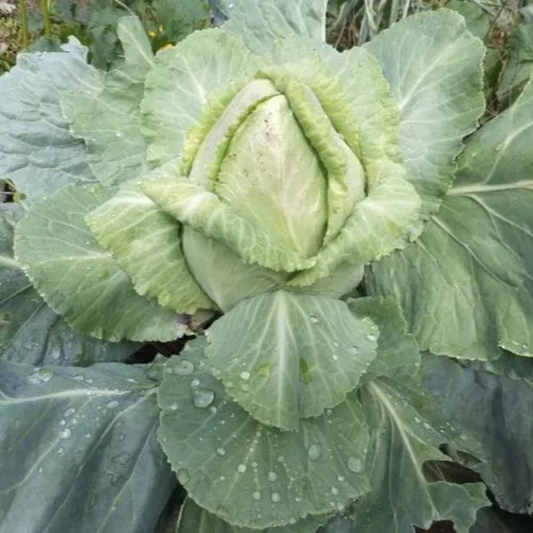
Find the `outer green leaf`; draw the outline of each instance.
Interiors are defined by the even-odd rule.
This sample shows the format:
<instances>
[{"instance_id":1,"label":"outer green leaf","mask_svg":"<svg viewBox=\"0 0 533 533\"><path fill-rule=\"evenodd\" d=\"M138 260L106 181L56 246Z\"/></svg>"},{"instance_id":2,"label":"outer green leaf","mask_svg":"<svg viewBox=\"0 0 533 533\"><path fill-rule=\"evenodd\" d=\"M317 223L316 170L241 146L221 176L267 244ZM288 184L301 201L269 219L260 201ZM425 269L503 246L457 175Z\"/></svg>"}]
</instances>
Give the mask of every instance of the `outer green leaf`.
<instances>
[{"instance_id":1,"label":"outer green leaf","mask_svg":"<svg viewBox=\"0 0 533 533\"><path fill-rule=\"evenodd\" d=\"M370 364L366 372L365 378L387 377L401 383L405 386L418 380L412 378L419 374L420 356L418 344L412 335L408 333L406 324L399 306L393 299L371 297L369 298L350 298L347 302L349 309L358 317L368 317L378 326L380 334L378 339L377 356Z\"/></svg>"},{"instance_id":2,"label":"outer green leaf","mask_svg":"<svg viewBox=\"0 0 533 533\"><path fill-rule=\"evenodd\" d=\"M501 75L497 92L498 98L504 105L512 104L520 94L526 85L533 73L533 26L530 24L521 24L508 36L508 42L509 54L504 68Z\"/></svg>"},{"instance_id":3,"label":"outer green leaf","mask_svg":"<svg viewBox=\"0 0 533 533\"><path fill-rule=\"evenodd\" d=\"M199 120L202 110L207 103L210 93L222 90L232 82L236 83L239 78L250 76L256 69L256 61L241 41L221 30L212 29L193 34L173 48L159 53L155 60L155 65L146 79L146 90L142 106L144 132L149 144L148 156L151 163L160 164L180 157L188 130Z\"/></svg>"},{"instance_id":4,"label":"outer green leaf","mask_svg":"<svg viewBox=\"0 0 533 533\"><path fill-rule=\"evenodd\" d=\"M70 186L34 206L17 226L15 241L16 256L36 288L47 303L78 331L100 338L117 341L123 338L134 340L173 340L177 335L177 323L175 314L158 306L155 301L143 298L134 291L129 278L118 266L110 255L100 247L84 222L85 215L109 198L110 194L99 187L85 188Z\"/></svg>"},{"instance_id":5,"label":"outer green leaf","mask_svg":"<svg viewBox=\"0 0 533 533\"><path fill-rule=\"evenodd\" d=\"M69 131L67 122L61 113L60 102L61 91L78 90L82 87L95 85L97 78L97 72L86 63L86 50L74 39L67 45L63 45L64 53L19 54L17 66L0 78L0 177L6 177L12 180L20 192L24 193L29 200L36 200L70 183L93 181L92 174L87 164L85 148L80 140L75 139Z\"/></svg>"},{"instance_id":6,"label":"outer green leaf","mask_svg":"<svg viewBox=\"0 0 533 533\"><path fill-rule=\"evenodd\" d=\"M401 533L411 531L414 525L427 529L436 520L453 520L457 533L467 533L470 525L474 523L477 509L487 504L484 487L481 483L462 486L441 481L430 483L426 480L423 470L424 462L430 460L442 460L446 458L438 450L438 446L447 438L434 429L437 421L425 418L414 406L419 401L422 405L428 401L423 397L417 399L397 386L383 380L368 384L361 395L367 422L372 429L370 446L366 464L373 491L359 501L355 509L355 527L351 531L359 533L374 533L378 532ZM443 427L440 432L448 433Z\"/></svg>"},{"instance_id":7,"label":"outer green leaf","mask_svg":"<svg viewBox=\"0 0 533 533\"><path fill-rule=\"evenodd\" d=\"M146 143L141 131L140 116L140 104L144 91L144 81L153 61L151 46L141 22L135 17L123 17L119 22L117 31L125 53L125 61L122 66L100 77L94 84L64 95L62 99L62 107L71 125L72 132L85 141L88 151L88 159L95 177L104 185L113 185L138 176L146 170Z\"/></svg>"},{"instance_id":8,"label":"outer green leaf","mask_svg":"<svg viewBox=\"0 0 533 533\"><path fill-rule=\"evenodd\" d=\"M531 415L533 408L533 387L529 384L465 367L447 358L437 357L425 357L424 362L424 371L429 389L435 396L442 410L452 424L459 427L461 431L479 441L482 448L481 457L484 461L474 467L481 475L502 507L512 512L531 513L533 497L533 451L531 445L531 436L533 432L533 423Z\"/></svg>"},{"instance_id":9,"label":"outer green leaf","mask_svg":"<svg viewBox=\"0 0 533 533\"><path fill-rule=\"evenodd\" d=\"M75 333L40 297L23 271L14 264L12 246L14 227L23 210L19 205L3 203L0 208L0 262L2 266L0 272L0 358L16 362L36 365L53 364L65 364L86 365L96 362L123 360L137 348L136 344L125 342L111 344Z\"/></svg>"},{"instance_id":10,"label":"outer green leaf","mask_svg":"<svg viewBox=\"0 0 533 533\"><path fill-rule=\"evenodd\" d=\"M301 418L315 417L345 400L347 393L354 389L376 354L377 327L370 320L362 321L352 314L344 302L330 298L277 291L245 300L217 321L209 330L209 346L206 351L215 376L222 380L229 394L260 422L287 430L297 430Z\"/></svg>"},{"instance_id":11,"label":"outer green leaf","mask_svg":"<svg viewBox=\"0 0 533 533\"><path fill-rule=\"evenodd\" d=\"M229 21L224 24L224 29L239 36L254 53L263 54L269 50L276 39L297 35L308 36L321 42L325 41L325 29L327 0L295 0L288 2L281 0L237 0L228 11Z\"/></svg>"},{"instance_id":12,"label":"outer green leaf","mask_svg":"<svg viewBox=\"0 0 533 533\"><path fill-rule=\"evenodd\" d=\"M201 29L209 23L209 4L208 0L154 0L150 7L154 10L157 20L164 22L163 30L165 38L172 42L180 41L194 31Z\"/></svg>"},{"instance_id":13,"label":"outer green leaf","mask_svg":"<svg viewBox=\"0 0 533 533\"><path fill-rule=\"evenodd\" d=\"M530 149L533 103L533 83L530 82L521 96L513 106L486 125L471 139L461 158L458 179L446 198L442 207L420 239L409 248L373 266L370 287L372 293L393 295L403 308L408 323L423 349L435 353L471 359L485 359L499 355L499 346L519 355L533 355L533 214L531 207L533 200L532 158Z\"/></svg>"},{"instance_id":14,"label":"outer green leaf","mask_svg":"<svg viewBox=\"0 0 533 533\"><path fill-rule=\"evenodd\" d=\"M176 533L255 533L257 530L232 526L215 515L198 506L192 499L187 498L181 510ZM310 516L301 520L291 525L262 529L261 533L309 533L315 531L327 518L327 516Z\"/></svg>"},{"instance_id":15,"label":"outer green leaf","mask_svg":"<svg viewBox=\"0 0 533 533\"><path fill-rule=\"evenodd\" d=\"M86 369L60 367L39 369L0 361L0 447L3 453L0 468L0 532L40 533L46 531L92 533L96 531L114 533L121 531L144 533L149 531L164 506L175 483L155 437L158 411L154 401L154 382L144 377L141 369L120 364L99 364Z\"/></svg>"},{"instance_id":16,"label":"outer green leaf","mask_svg":"<svg viewBox=\"0 0 533 533\"><path fill-rule=\"evenodd\" d=\"M482 90L482 61L485 48L480 41L467 31L463 17L446 9L410 16L382 32L364 47L379 59L401 113L400 144L409 180L416 188L422 199L422 217L426 217L438 209L442 197L451 185L455 168L454 160L462 148L462 139L476 128L477 122L485 107Z\"/></svg>"},{"instance_id":17,"label":"outer green leaf","mask_svg":"<svg viewBox=\"0 0 533 533\"><path fill-rule=\"evenodd\" d=\"M361 419L359 401L353 396L346 402L318 418L303 421L298 432L285 432L261 425L230 399L221 383L208 374L203 353L205 342L201 339L191 350L169 360L159 392L159 402L162 412L159 438L173 468L192 499L212 513L234 525L260 529L285 524L311 514L322 514L346 506L349 501L362 495L368 488L366 477L362 472L367 442L366 428Z\"/></svg>"},{"instance_id":18,"label":"outer green leaf","mask_svg":"<svg viewBox=\"0 0 533 533\"><path fill-rule=\"evenodd\" d=\"M159 304L182 313L192 314L199 308L211 309L215 307L199 286L190 273L181 249L180 228L179 223L141 192L138 184L129 182L116 195L87 216L86 221L102 246L111 253L118 263L131 277L136 291L141 295L157 297Z\"/></svg>"},{"instance_id":19,"label":"outer green leaf","mask_svg":"<svg viewBox=\"0 0 533 533\"><path fill-rule=\"evenodd\" d=\"M253 226L245 219L238 215L214 194L188 180L175 177L165 177L142 182L141 187L144 193L168 213L184 224L225 245L238 254L245 263L251 264L255 263L274 270L289 272L312 266L315 261L301 256L300 254L275 240L266 229Z\"/></svg>"}]
</instances>

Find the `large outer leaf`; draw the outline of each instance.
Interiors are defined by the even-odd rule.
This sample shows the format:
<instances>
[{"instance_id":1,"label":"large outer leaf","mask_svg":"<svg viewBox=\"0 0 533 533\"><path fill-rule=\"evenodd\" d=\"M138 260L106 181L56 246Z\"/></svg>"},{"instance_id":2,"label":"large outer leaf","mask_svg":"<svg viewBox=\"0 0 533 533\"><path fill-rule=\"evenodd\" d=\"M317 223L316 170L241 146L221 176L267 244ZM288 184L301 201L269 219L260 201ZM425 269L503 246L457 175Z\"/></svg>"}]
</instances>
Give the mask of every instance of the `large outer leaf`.
<instances>
[{"instance_id":1,"label":"large outer leaf","mask_svg":"<svg viewBox=\"0 0 533 533\"><path fill-rule=\"evenodd\" d=\"M69 186L34 206L16 227L15 248L16 256L36 288L47 303L78 331L100 338L116 341L126 338L133 340L171 340L177 337L177 322L175 313L160 307L156 301L141 297L134 290L128 276L120 269L111 256L100 247L84 222L85 215L108 199L111 194L98 186L87 188Z\"/></svg>"},{"instance_id":2,"label":"large outer leaf","mask_svg":"<svg viewBox=\"0 0 533 533\"><path fill-rule=\"evenodd\" d=\"M189 271L181 246L180 225L173 217L162 210L144 194L136 183L128 183L113 197L88 215L86 221L102 246L111 253L118 263L132 279L136 291L141 295L156 297L161 305L175 310L180 313L193 313L199 308L210 309L216 307L204 293Z\"/></svg>"},{"instance_id":3,"label":"large outer leaf","mask_svg":"<svg viewBox=\"0 0 533 533\"><path fill-rule=\"evenodd\" d=\"M29 366L0 361L0 448L3 452L0 467L0 532L51 533L77 532L81 533L108 532L146 533L152 529L175 483L155 437L158 411L154 401L155 383L145 377L141 369L120 364L99 364L86 369L63 367L35 369Z\"/></svg>"},{"instance_id":4,"label":"large outer leaf","mask_svg":"<svg viewBox=\"0 0 533 533\"><path fill-rule=\"evenodd\" d=\"M207 372L207 362L202 354L206 342L200 339L191 350L169 360L159 392L159 402L162 412L159 439L180 481L198 504L232 524L259 529L288 523L311 514L323 514L346 506L349 501L362 495L368 488L366 476L362 473L368 437L365 424L361 419L361 409L354 393L348 401L317 418L303 421L297 432L285 432L261 425L230 399L221 384Z\"/></svg>"},{"instance_id":5,"label":"large outer leaf","mask_svg":"<svg viewBox=\"0 0 533 533\"><path fill-rule=\"evenodd\" d=\"M484 109L484 100L482 90L482 63L484 48L481 42L467 31L463 18L453 11L439 10L409 17L382 32L364 47L379 59L401 113L400 145L407 171L407 176L422 198L422 214L425 218L439 207L441 199L451 184L455 168L454 160L462 148L462 139L476 128L477 121Z\"/></svg>"},{"instance_id":6,"label":"large outer leaf","mask_svg":"<svg viewBox=\"0 0 533 533\"><path fill-rule=\"evenodd\" d=\"M42 300L23 271L14 263L12 246L14 227L24 209L14 204L1 204L0 211L0 358L16 362L37 365L50 364L86 365L96 362L119 361L130 355L138 346L127 341L113 344L78 334Z\"/></svg>"},{"instance_id":7,"label":"large outer leaf","mask_svg":"<svg viewBox=\"0 0 533 533\"><path fill-rule=\"evenodd\" d=\"M289 2L285 0L237 0L228 11L229 21L224 24L224 29L239 36L254 53L262 54L268 51L276 39L296 35L308 36L320 41L325 41L325 24L327 0L293 0Z\"/></svg>"},{"instance_id":8,"label":"large outer leaf","mask_svg":"<svg viewBox=\"0 0 533 533\"><path fill-rule=\"evenodd\" d=\"M367 421L371 429L371 439L366 466L373 490L357 502L355 509L355 526L351 531L359 533L405 533L412 530L414 525L427 529L434 520L453 520L457 533L467 533L470 525L474 523L477 509L487 504L484 485L480 483L462 486L441 481L430 483L426 480L422 467L425 461L445 459L438 449L438 445L457 432L442 425L440 420L425 416L421 410L429 402L423 393L418 397L385 380L379 380L368 384L362 392L362 401Z\"/></svg>"},{"instance_id":9,"label":"large outer leaf","mask_svg":"<svg viewBox=\"0 0 533 533\"><path fill-rule=\"evenodd\" d=\"M65 94L62 99L62 107L71 124L72 133L83 139L87 145L89 163L96 178L104 185L112 185L138 176L146 169L146 143L141 131L140 116L140 104L144 91L144 81L153 61L151 46L141 22L135 17L123 17L119 22L117 31L125 53L125 62L121 67L102 76L94 85L82 87L78 91Z\"/></svg>"},{"instance_id":10,"label":"large outer leaf","mask_svg":"<svg viewBox=\"0 0 533 533\"><path fill-rule=\"evenodd\" d=\"M257 533L257 529L235 527L225 522L215 515L198 506L192 499L187 498L181 510L176 533ZM301 520L291 525L262 529L260 533L309 533L314 531L323 523L327 520L327 516L322 516L310 516Z\"/></svg>"},{"instance_id":11,"label":"large outer leaf","mask_svg":"<svg viewBox=\"0 0 533 533\"><path fill-rule=\"evenodd\" d=\"M515 104L482 128L469 142L459 162L459 174L441 209L434 217L422 237L413 245L373 266L369 285L372 293L394 296L403 308L406 318L422 349L436 353L471 359L485 359L499 355L499 346L519 355L533 356L533 180L531 142L532 137L533 85L531 81Z\"/></svg>"},{"instance_id":12,"label":"large outer leaf","mask_svg":"<svg viewBox=\"0 0 533 533\"><path fill-rule=\"evenodd\" d=\"M212 29L193 34L172 49L161 52L157 55L154 66L147 77L145 96L141 106L144 132L149 144L148 155L150 161L158 165L180 157L188 130L199 120L203 108L208 102L208 95L229 85L236 82L239 78L249 76L256 70L256 61L241 41L221 30Z\"/></svg>"},{"instance_id":13,"label":"large outer leaf","mask_svg":"<svg viewBox=\"0 0 533 533\"><path fill-rule=\"evenodd\" d=\"M529 24L520 24L509 36L508 40L509 54L500 78L497 94L499 99L504 105L508 105L514 102L527 84L533 72L533 25Z\"/></svg>"},{"instance_id":14,"label":"large outer leaf","mask_svg":"<svg viewBox=\"0 0 533 533\"><path fill-rule=\"evenodd\" d=\"M262 423L293 431L299 427L300 419L317 416L345 400L347 393L354 389L376 355L376 340L379 332L371 320L361 320L352 314L344 302L330 298L277 291L245 300L217 321L209 330L209 346L206 351L215 376L222 380L230 396Z\"/></svg>"},{"instance_id":15,"label":"large outer leaf","mask_svg":"<svg viewBox=\"0 0 533 533\"><path fill-rule=\"evenodd\" d=\"M86 86L94 86L97 82L97 72L86 63L86 51L74 38L69 44L63 46L64 52L24 54L19 55L17 66L0 78L0 177L10 178L20 192L24 193L29 200L35 200L53 192L69 183L93 181L92 174L87 164L85 147L81 141L74 138L69 131L67 122L61 113L60 102L61 91L79 89Z\"/></svg>"},{"instance_id":16,"label":"large outer leaf","mask_svg":"<svg viewBox=\"0 0 533 533\"><path fill-rule=\"evenodd\" d=\"M480 473L502 507L513 512L528 513L533 512L533 453L531 442L533 431L533 388L530 384L465 367L447 358L440 357L426 358L424 360L424 371L429 389L435 396L442 410L450 422L462 431L480 442L482 450L481 457L484 461L474 468Z\"/></svg>"},{"instance_id":17,"label":"large outer leaf","mask_svg":"<svg viewBox=\"0 0 533 533\"><path fill-rule=\"evenodd\" d=\"M349 308L356 317L368 317L379 327L379 334L376 357L370 364L363 379L373 379L377 377L387 377L401 383L405 386L411 385L417 388L418 382L415 377L418 373L420 365L420 357L419 348L413 336L407 331L407 327L398 304L392 299L376 297L369 297L365 298L350 298L347 302Z\"/></svg>"}]
</instances>

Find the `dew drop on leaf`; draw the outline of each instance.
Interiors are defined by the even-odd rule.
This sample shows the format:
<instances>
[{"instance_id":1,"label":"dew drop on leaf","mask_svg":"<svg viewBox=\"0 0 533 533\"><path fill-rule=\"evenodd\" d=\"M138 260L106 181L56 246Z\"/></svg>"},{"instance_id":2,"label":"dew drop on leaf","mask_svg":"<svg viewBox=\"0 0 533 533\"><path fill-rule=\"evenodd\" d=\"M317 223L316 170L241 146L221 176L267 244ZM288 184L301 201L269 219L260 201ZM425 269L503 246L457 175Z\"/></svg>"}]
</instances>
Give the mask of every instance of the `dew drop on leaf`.
<instances>
[{"instance_id":1,"label":"dew drop on leaf","mask_svg":"<svg viewBox=\"0 0 533 533\"><path fill-rule=\"evenodd\" d=\"M338 495L339 493L339 491L337 487L332 486L331 489L331 493L334 495Z\"/></svg>"},{"instance_id":2,"label":"dew drop on leaf","mask_svg":"<svg viewBox=\"0 0 533 533\"><path fill-rule=\"evenodd\" d=\"M68 417L72 415L76 412L76 409L74 408L70 408L66 410L64 414L65 417Z\"/></svg>"},{"instance_id":3,"label":"dew drop on leaf","mask_svg":"<svg viewBox=\"0 0 533 533\"><path fill-rule=\"evenodd\" d=\"M197 379L193 379L190 384L192 388L193 387L198 387L200 385L200 381Z\"/></svg>"},{"instance_id":4,"label":"dew drop on leaf","mask_svg":"<svg viewBox=\"0 0 533 533\"><path fill-rule=\"evenodd\" d=\"M254 491L252 494L252 498L257 501L260 500L261 496L261 493L257 491Z\"/></svg>"},{"instance_id":5,"label":"dew drop on leaf","mask_svg":"<svg viewBox=\"0 0 533 533\"><path fill-rule=\"evenodd\" d=\"M216 453L220 456L225 456L226 454L226 453L225 449L220 447L221 448L217 448Z\"/></svg>"},{"instance_id":6,"label":"dew drop on leaf","mask_svg":"<svg viewBox=\"0 0 533 533\"><path fill-rule=\"evenodd\" d=\"M205 408L212 404L214 400L215 396L214 392L212 390L208 389L199 388L193 392L193 403L196 407L201 408Z\"/></svg>"},{"instance_id":7,"label":"dew drop on leaf","mask_svg":"<svg viewBox=\"0 0 533 533\"><path fill-rule=\"evenodd\" d=\"M64 453L64 448L60 447L59 447L57 451L58 454L61 455Z\"/></svg>"},{"instance_id":8,"label":"dew drop on leaf","mask_svg":"<svg viewBox=\"0 0 533 533\"><path fill-rule=\"evenodd\" d=\"M319 319L314 315L311 315L309 318L310 322L314 323L312 324L317 324L319 323Z\"/></svg>"},{"instance_id":9,"label":"dew drop on leaf","mask_svg":"<svg viewBox=\"0 0 533 533\"><path fill-rule=\"evenodd\" d=\"M246 472L246 465L242 464L239 464L237 468L237 469L239 473L243 473Z\"/></svg>"},{"instance_id":10,"label":"dew drop on leaf","mask_svg":"<svg viewBox=\"0 0 533 533\"><path fill-rule=\"evenodd\" d=\"M375 341L377 339L376 335L372 334L368 334L370 335L367 335L367 339L370 341Z\"/></svg>"},{"instance_id":11,"label":"dew drop on leaf","mask_svg":"<svg viewBox=\"0 0 533 533\"><path fill-rule=\"evenodd\" d=\"M351 355L357 355L359 353L359 349L355 346L351 346L347 348L347 352Z\"/></svg>"},{"instance_id":12,"label":"dew drop on leaf","mask_svg":"<svg viewBox=\"0 0 533 533\"><path fill-rule=\"evenodd\" d=\"M108 402L107 401L106 406L108 408L114 408L118 407L119 403L117 400L112 400Z\"/></svg>"},{"instance_id":13,"label":"dew drop on leaf","mask_svg":"<svg viewBox=\"0 0 533 533\"><path fill-rule=\"evenodd\" d=\"M177 474L179 481L183 484L187 483L190 479L190 474L188 470L184 469L179 469L177 472Z\"/></svg>"},{"instance_id":14,"label":"dew drop on leaf","mask_svg":"<svg viewBox=\"0 0 533 533\"><path fill-rule=\"evenodd\" d=\"M170 405L170 410L176 411L177 409L178 411L178 404L176 403L174 403Z\"/></svg>"},{"instance_id":15,"label":"dew drop on leaf","mask_svg":"<svg viewBox=\"0 0 533 533\"><path fill-rule=\"evenodd\" d=\"M60 438L62 439L66 439L70 437L71 435L71 430L67 428L64 428L60 433Z\"/></svg>"},{"instance_id":16,"label":"dew drop on leaf","mask_svg":"<svg viewBox=\"0 0 533 533\"><path fill-rule=\"evenodd\" d=\"M190 375L194 370L194 364L187 360L180 360L174 368L174 372L178 375L183 376Z\"/></svg>"},{"instance_id":17,"label":"dew drop on leaf","mask_svg":"<svg viewBox=\"0 0 533 533\"><path fill-rule=\"evenodd\" d=\"M319 459L322 455L322 451L321 446L317 444L314 444L309 447L308 452L308 456L311 461L315 461Z\"/></svg>"},{"instance_id":18,"label":"dew drop on leaf","mask_svg":"<svg viewBox=\"0 0 533 533\"><path fill-rule=\"evenodd\" d=\"M269 472L267 476L268 480L272 482L277 480L277 475L276 473L271 471L272 472Z\"/></svg>"},{"instance_id":19,"label":"dew drop on leaf","mask_svg":"<svg viewBox=\"0 0 533 533\"><path fill-rule=\"evenodd\" d=\"M359 473L361 472L363 467L362 462L361 460L354 457L350 457L347 462L347 466L349 470L355 473Z\"/></svg>"},{"instance_id":20,"label":"dew drop on leaf","mask_svg":"<svg viewBox=\"0 0 533 533\"><path fill-rule=\"evenodd\" d=\"M240 377L244 380L246 380L250 379L251 373L247 371L245 371L240 373Z\"/></svg>"},{"instance_id":21,"label":"dew drop on leaf","mask_svg":"<svg viewBox=\"0 0 533 533\"><path fill-rule=\"evenodd\" d=\"M279 493L274 492L273 494L272 492L271 498L272 502L276 503L280 501L281 499Z\"/></svg>"}]
</instances>

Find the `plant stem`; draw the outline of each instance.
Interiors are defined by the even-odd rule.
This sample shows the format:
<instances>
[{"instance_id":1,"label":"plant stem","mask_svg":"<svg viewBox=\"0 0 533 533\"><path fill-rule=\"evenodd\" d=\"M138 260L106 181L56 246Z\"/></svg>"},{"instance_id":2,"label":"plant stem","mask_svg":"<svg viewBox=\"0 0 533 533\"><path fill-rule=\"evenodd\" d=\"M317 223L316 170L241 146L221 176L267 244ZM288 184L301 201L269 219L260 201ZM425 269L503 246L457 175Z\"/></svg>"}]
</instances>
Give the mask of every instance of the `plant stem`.
<instances>
[{"instance_id":1,"label":"plant stem","mask_svg":"<svg viewBox=\"0 0 533 533\"><path fill-rule=\"evenodd\" d=\"M46 37L51 38L52 34L51 29L50 13L49 6L49 0L40 0L40 6L41 12L43 19L44 29L44 33Z\"/></svg>"},{"instance_id":2,"label":"plant stem","mask_svg":"<svg viewBox=\"0 0 533 533\"><path fill-rule=\"evenodd\" d=\"M27 11L26 0L19 0L19 13L20 21L22 32L22 48L27 49L29 45L29 33L28 16Z\"/></svg>"}]
</instances>

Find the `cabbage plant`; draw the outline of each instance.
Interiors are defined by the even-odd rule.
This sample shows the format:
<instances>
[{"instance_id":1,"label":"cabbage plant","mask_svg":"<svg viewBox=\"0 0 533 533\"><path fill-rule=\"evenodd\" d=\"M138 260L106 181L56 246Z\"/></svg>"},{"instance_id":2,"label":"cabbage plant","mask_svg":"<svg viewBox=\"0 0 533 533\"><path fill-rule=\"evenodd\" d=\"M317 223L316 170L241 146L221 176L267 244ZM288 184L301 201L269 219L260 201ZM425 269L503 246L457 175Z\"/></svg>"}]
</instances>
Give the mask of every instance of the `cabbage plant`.
<instances>
[{"instance_id":1,"label":"cabbage plant","mask_svg":"<svg viewBox=\"0 0 533 533\"><path fill-rule=\"evenodd\" d=\"M57 53L20 54L16 68L0 79L0 170L24 199L0 207L2 326L0 366L0 531L49 531L152 532L177 483L187 490L177 532L317 531L408 532L440 520L453 520L456 532L467 532L487 500L486 485L504 508L527 513L532 484L524 477L510 489L517 456L533 465L527 444L532 425L509 407L518 389L523 401L531 401L529 362L532 354L533 278L532 158L529 147L533 92L531 82L508 110L479 128L484 109L482 64L485 48L457 13L443 9L406 18L363 46L341 53L324 43L326 0L236 0L223 27L199 31L154 57L139 20L126 16L118 26L125 62L107 74L88 65L85 50L74 38ZM517 419L516 432L501 436L487 401ZM132 355L148 342L164 355L145 365ZM466 484L453 483L452 465L474 468L477 477ZM507 438L517 442L514 459L497 457ZM487 381L490 397L464 385Z\"/></svg>"}]
</instances>

